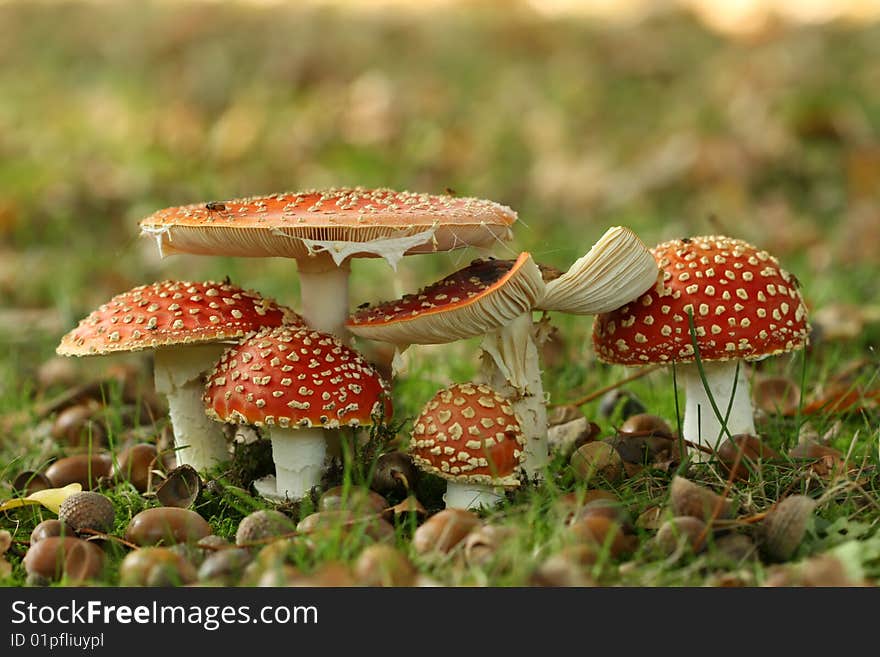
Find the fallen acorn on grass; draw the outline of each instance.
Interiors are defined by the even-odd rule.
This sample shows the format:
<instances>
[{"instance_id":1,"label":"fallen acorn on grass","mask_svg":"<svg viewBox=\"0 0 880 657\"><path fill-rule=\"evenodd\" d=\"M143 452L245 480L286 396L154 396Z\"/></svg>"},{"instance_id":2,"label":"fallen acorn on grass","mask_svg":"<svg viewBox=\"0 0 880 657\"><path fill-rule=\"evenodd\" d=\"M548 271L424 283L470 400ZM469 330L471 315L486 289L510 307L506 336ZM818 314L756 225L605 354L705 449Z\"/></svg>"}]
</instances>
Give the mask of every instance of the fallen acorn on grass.
<instances>
[{"instance_id":1,"label":"fallen acorn on grass","mask_svg":"<svg viewBox=\"0 0 880 657\"><path fill-rule=\"evenodd\" d=\"M92 491L83 491L72 495L64 500L60 506L58 519L77 532L84 530L93 530L99 532L106 532L112 527L115 517L115 510L110 499L99 493Z\"/></svg>"},{"instance_id":2,"label":"fallen acorn on grass","mask_svg":"<svg viewBox=\"0 0 880 657\"><path fill-rule=\"evenodd\" d=\"M94 543L71 536L52 536L39 541L31 545L24 557L23 562L28 575L51 582L64 578L71 583L77 584L96 579L102 573L105 559L103 551Z\"/></svg>"},{"instance_id":3,"label":"fallen acorn on grass","mask_svg":"<svg viewBox=\"0 0 880 657\"><path fill-rule=\"evenodd\" d=\"M585 483L591 483L595 481L613 483L622 479L624 474L623 461L617 450L606 442L589 442L578 448L571 456L570 464L577 478Z\"/></svg>"},{"instance_id":4,"label":"fallen acorn on grass","mask_svg":"<svg viewBox=\"0 0 880 657\"><path fill-rule=\"evenodd\" d=\"M671 482L669 499L671 508L675 516L690 516L706 521L712 517L717 518L728 519L733 517L733 505L731 501L724 498L705 487L696 484L681 476L675 476Z\"/></svg>"},{"instance_id":5,"label":"fallen acorn on grass","mask_svg":"<svg viewBox=\"0 0 880 657\"><path fill-rule=\"evenodd\" d=\"M786 561L792 557L803 539L810 519L816 506L816 501L804 495L791 495L781 501L768 512L761 525L763 535L762 550L771 559L777 561Z\"/></svg>"},{"instance_id":6,"label":"fallen acorn on grass","mask_svg":"<svg viewBox=\"0 0 880 657\"><path fill-rule=\"evenodd\" d=\"M129 523L125 532L125 539L140 546L163 544L168 545L183 542L195 542L212 533L211 527L203 517L194 511L177 507L158 507L146 509L135 515Z\"/></svg>"},{"instance_id":7,"label":"fallen acorn on grass","mask_svg":"<svg viewBox=\"0 0 880 657\"><path fill-rule=\"evenodd\" d=\"M193 583L197 578L197 574L193 565L186 559L179 554L167 548L161 547L144 547L131 552L122 560L119 570L119 586L177 586Z\"/></svg>"},{"instance_id":8,"label":"fallen acorn on grass","mask_svg":"<svg viewBox=\"0 0 880 657\"><path fill-rule=\"evenodd\" d=\"M442 510L429 518L415 531L412 540L413 548L418 555L439 554L444 554L449 552L459 544L472 531L479 527L482 523L478 516L472 512L461 509L450 508Z\"/></svg>"}]
</instances>

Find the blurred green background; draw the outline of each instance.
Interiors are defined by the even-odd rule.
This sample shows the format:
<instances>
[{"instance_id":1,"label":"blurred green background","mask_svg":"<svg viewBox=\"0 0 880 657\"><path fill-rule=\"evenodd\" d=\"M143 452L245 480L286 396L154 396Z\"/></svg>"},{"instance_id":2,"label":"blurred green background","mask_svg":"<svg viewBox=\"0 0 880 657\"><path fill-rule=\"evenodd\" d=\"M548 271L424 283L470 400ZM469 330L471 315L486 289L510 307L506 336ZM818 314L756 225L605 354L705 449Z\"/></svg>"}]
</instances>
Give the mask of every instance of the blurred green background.
<instances>
[{"instance_id":1,"label":"blurred green background","mask_svg":"<svg viewBox=\"0 0 880 657\"><path fill-rule=\"evenodd\" d=\"M365 185L484 197L510 205L521 214L514 241L493 251L499 257L529 249L538 260L564 269L612 225L629 225L649 244L673 237L722 231L772 250L800 279L811 310L838 309L837 318L856 318L850 333L868 347L880 241L880 27L867 20L794 21L798 11L734 20L710 13L708 2L621 2L622 17L600 2L597 11L569 11L576 3L504 2L242 2L20 2L0 1L0 391L28 387L28 377L78 319L115 293L160 278L224 277L296 305L297 285L293 262L177 256L160 261L153 241L138 237L137 220L163 206L314 187ZM395 275L383 261L356 261L352 304L414 289L478 256L471 251L406 258ZM561 347L569 357L588 359L589 319L562 319L569 341Z\"/></svg>"}]
</instances>

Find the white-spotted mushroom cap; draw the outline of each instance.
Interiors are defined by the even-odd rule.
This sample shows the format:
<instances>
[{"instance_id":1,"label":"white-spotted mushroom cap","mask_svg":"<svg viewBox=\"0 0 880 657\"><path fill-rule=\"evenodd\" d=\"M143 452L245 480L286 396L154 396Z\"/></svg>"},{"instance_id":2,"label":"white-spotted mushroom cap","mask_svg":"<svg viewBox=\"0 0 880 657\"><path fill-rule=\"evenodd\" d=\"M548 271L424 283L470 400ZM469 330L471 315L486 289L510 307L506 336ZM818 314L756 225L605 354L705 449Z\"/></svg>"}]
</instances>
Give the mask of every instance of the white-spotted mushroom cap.
<instances>
[{"instance_id":1,"label":"white-spotted mushroom cap","mask_svg":"<svg viewBox=\"0 0 880 657\"><path fill-rule=\"evenodd\" d=\"M415 421L409 448L409 452L417 466L426 471L456 482L515 488L520 483L515 473L522 456L525 438L511 404L493 389L485 384L466 383L453 385L438 392L426 405Z\"/></svg>"},{"instance_id":2,"label":"white-spotted mushroom cap","mask_svg":"<svg viewBox=\"0 0 880 657\"><path fill-rule=\"evenodd\" d=\"M143 350L168 346L234 340L265 326L276 326L287 323L304 325L304 321L292 310L254 292L228 283L210 281L200 282L166 280L137 287L115 296L81 321L77 327L64 336L56 350L59 355L80 356Z\"/></svg>"},{"instance_id":3,"label":"white-spotted mushroom cap","mask_svg":"<svg viewBox=\"0 0 880 657\"><path fill-rule=\"evenodd\" d=\"M480 259L414 294L409 294L399 299L360 309L349 317L346 326L351 333L360 337L400 344L440 344L484 334L508 323L525 312L529 312L543 295L544 285L541 271L529 254L524 252L515 260Z\"/></svg>"},{"instance_id":4,"label":"white-spotted mushroom cap","mask_svg":"<svg viewBox=\"0 0 880 657\"><path fill-rule=\"evenodd\" d=\"M393 412L387 384L359 353L343 344L333 336L302 327L282 326L263 330L224 352L207 381L204 399L208 415L222 422L289 428L318 426L328 428L370 426L380 417L387 421Z\"/></svg>"},{"instance_id":5,"label":"white-spotted mushroom cap","mask_svg":"<svg viewBox=\"0 0 880 657\"><path fill-rule=\"evenodd\" d=\"M695 361L695 354L689 326L689 313L693 315L700 358L708 361L755 360L801 348L807 343L810 329L797 279L780 267L778 260L765 251L743 241L723 236L701 236L665 242L651 249L661 269L656 285L632 302L610 313L598 315L594 324L593 343L598 357L606 362L631 365Z\"/></svg>"},{"instance_id":6,"label":"white-spotted mushroom cap","mask_svg":"<svg viewBox=\"0 0 880 657\"><path fill-rule=\"evenodd\" d=\"M375 257L383 254L367 246L371 242L392 239L404 240L398 247L408 254L444 251L471 246L488 246L499 240L509 240L517 214L509 207L483 199L356 187L305 191L173 207L158 211L139 222L143 233L156 236L161 252L240 256L278 256L298 258L310 255L317 245L356 243L346 248L345 256Z\"/></svg>"}]
</instances>

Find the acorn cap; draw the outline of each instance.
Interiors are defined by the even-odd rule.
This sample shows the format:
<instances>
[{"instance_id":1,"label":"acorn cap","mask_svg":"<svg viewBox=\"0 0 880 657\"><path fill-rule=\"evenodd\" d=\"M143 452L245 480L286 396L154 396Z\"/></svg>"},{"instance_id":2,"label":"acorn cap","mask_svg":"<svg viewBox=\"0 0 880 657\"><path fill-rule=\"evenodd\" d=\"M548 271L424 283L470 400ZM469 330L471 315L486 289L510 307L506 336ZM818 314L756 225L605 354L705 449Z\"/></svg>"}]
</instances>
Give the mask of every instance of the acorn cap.
<instances>
[{"instance_id":1,"label":"acorn cap","mask_svg":"<svg viewBox=\"0 0 880 657\"><path fill-rule=\"evenodd\" d=\"M807 343L809 331L806 309L796 281L769 253L741 240L720 236L701 236L662 243L651 250L660 267L657 284L632 302L614 311L597 316L594 326L593 341L597 356L605 362L629 365L695 361L695 354L690 332L689 313L693 315L697 344L703 361L755 360L801 348Z\"/></svg>"},{"instance_id":2,"label":"acorn cap","mask_svg":"<svg viewBox=\"0 0 880 657\"><path fill-rule=\"evenodd\" d=\"M455 482L508 487L515 487L520 484L515 471L521 460L525 438L517 418L509 402L487 385L466 383L453 385L438 392L426 405L415 421L409 451L416 465L426 471Z\"/></svg>"},{"instance_id":3,"label":"acorn cap","mask_svg":"<svg viewBox=\"0 0 880 657\"><path fill-rule=\"evenodd\" d=\"M82 491L74 494L65 499L61 504L58 515L59 520L78 532L84 529L90 529L101 532L106 532L112 527L115 517L115 510L111 501L105 496L99 493L91 491Z\"/></svg>"},{"instance_id":4,"label":"acorn cap","mask_svg":"<svg viewBox=\"0 0 880 657\"><path fill-rule=\"evenodd\" d=\"M392 408L387 384L359 353L345 345L333 336L306 328L282 326L262 330L224 353L207 380L204 398L208 415L222 422L289 428L320 426L333 429L342 426L372 426L375 416L381 412L386 419L391 418Z\"/></svg>"},{"instance_id":5,"label":"acorn cap","mask_svg":"<svg viewBox=\"0 0 880 657\"><path fill-rule=\"evenodd\" d=\"M142 233L156 237L161 253L188 253L209 255L306 257L316 251L316 246L333 243L336 258L382 256L382 251L369 243L399 239L398 247L406 254L446 251L469 246L487 246L511 237L510 227L516 220L517 214L508 207L483 199L354 187L284 193L167 208L156 212L140 222Z\"/></svg>"},{"instance_id":6,"label":"acorn cap","mask_svg":"<svg viewBox=\"0 0 880 657\"><path fill-rule=\"evenodd\" d=\"M64 356L80 356L135 351L168 346L234 340L265 326L276 326L285 323L305 324L296 313L255 292L230 284L211 281L197 282L166 280L137 287L115 296L81 321L78 326L63 337L55 352Z\"/></svg>"},{"instance_id":7,"label":"acorn cap","mask_svg":"<svg viewBox=\"0 0 880 657\"><path fill-rule=\"evenodd\" d=\"M403 345L416 344L440 344L485 334L494 329L507 324L520 315L530 311L544 295L544 283L540 270L528 253L524 252L515 260L480 259L414 294L408 294L399 299L385 302L362 309L352 314L346 324L349 331L360 337Z\"/></svg>"}]
</instances>

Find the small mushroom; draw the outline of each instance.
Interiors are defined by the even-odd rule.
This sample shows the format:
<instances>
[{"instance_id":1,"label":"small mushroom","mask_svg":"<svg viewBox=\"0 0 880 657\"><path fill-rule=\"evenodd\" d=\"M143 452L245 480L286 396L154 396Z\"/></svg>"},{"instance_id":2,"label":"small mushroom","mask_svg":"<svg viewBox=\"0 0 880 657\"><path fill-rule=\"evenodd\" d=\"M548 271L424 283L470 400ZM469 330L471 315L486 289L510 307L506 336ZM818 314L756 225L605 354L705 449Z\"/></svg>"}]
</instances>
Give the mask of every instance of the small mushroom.
<instances>
[{"instance_id":1,"label":"small mushroom","mask_svg":"<svg viewBox=\"0 0 880 657\"><path fill-rule=\"evenodd\" d=\"M503 490L520 486L516 471L524 455L525 436L511 404L488 385L467 383L453 385L441 390L428 402L414 422L409 450L415 464L424 471L438 476L448 481L444 498L447 508L460 508L465 509L496 506L503 498Z\"/></svg>"}]
</instances>

